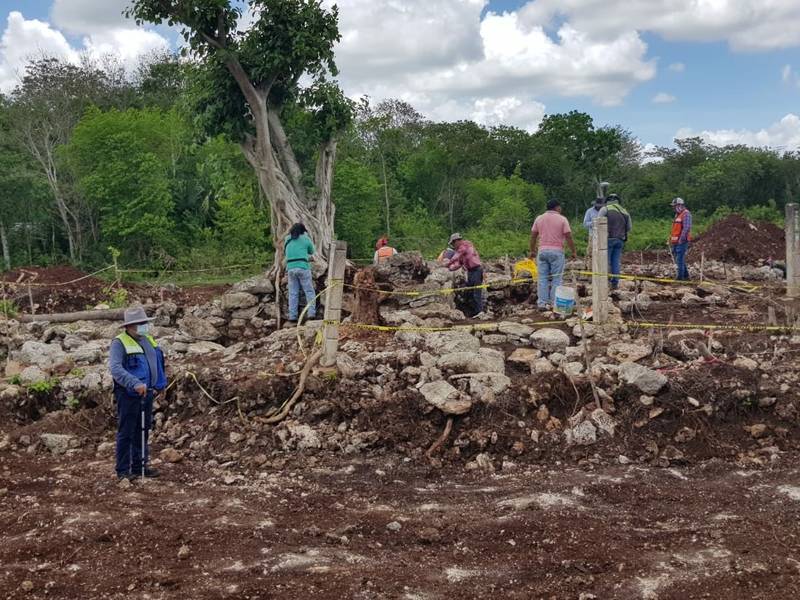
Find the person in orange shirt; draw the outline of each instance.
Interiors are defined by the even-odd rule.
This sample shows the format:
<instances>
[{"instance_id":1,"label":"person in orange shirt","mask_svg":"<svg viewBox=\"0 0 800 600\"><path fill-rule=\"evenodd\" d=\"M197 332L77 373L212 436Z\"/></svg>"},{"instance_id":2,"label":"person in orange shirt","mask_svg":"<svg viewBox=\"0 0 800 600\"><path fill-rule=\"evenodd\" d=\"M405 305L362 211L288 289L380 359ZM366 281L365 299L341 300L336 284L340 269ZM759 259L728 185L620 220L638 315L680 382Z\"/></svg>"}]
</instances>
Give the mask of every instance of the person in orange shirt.
<instances>
[{"instance_id":1,"label":"person in orange shirt","mask_svg":"<svg viewBox=\"0 0 800 600\"><path fill-rule=\"evenodd\" d=\"M397 253L396 249L388 245L389 241L387 237L384 236L379 239L376 244L376 250L374 254L373 262L375 265L388 260Z\"/></svg>"},{"instance_id":2,"label":"person in orange shirt","mask_svg":"<svg viewBox=\"0 0 800 600\"><path fill-rule=\"evenodd\" d=\"M683 199L679 197L675 197L671 203L676 215L672 225L669 241L670 249L672 255L675 261L677 273L676 280L689 280L689 272L686 263L686 254L691 241L692 215L686 207Z\"/></svg>"}]
</instances>

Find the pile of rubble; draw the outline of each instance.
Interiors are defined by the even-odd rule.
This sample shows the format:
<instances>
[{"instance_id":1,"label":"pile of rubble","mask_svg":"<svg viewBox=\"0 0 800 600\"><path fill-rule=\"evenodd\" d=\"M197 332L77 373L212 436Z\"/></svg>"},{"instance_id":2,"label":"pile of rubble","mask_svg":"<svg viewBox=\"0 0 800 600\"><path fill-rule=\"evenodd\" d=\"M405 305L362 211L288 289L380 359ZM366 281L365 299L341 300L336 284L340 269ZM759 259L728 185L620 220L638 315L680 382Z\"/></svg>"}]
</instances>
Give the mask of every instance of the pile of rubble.
<instances>
[{"instance_id":1,"label":"pile of rubble","mask_svg":"<svg viewBox=\"0 0 800 600\"><path fill-rule=\"evenodd\" d=\"M746 439L754 439L753 459L789 443L797 412L797 354L800 339L780 335L769 340L774 350L762 360L738 354L747 346L740 337L710 337L700 329L641 335L623 322L623 313L647 311L655 302L722 307L734 304L729 288L712 284L695 288L658 287L648 282L623 282L608 323L600 327L574 320L542 328L544 316L508 299L521 287L491 290L489 319L461 330L424 332L467 322L454 295L388 295L379 312L385 324L415 327L419 330L359 336L344 322L335 378L323 372L309 376L303 397L281 424L271 426L259 418L290 396L322 323L314 320L302 327L275 330L274 286L265 276L244 281L210 304L183 308L166 302L156 310L155 333L165 351L173 385L157 405L155 439L167 461L178 461L187 457L205 461L207 468L255 468L284 461L289 454L392 452L419 458L441 432L446 420L453 419L453 432L438 456L463 461L471 468L512 468L515 461L595 446L623 460L675 462L697 449L705 427L735 419L737 427L747 426ZM116 322L82 321L61 325L0 321L7 380L0 385L2 409L21 423L36 423L35 431L4 442L52 452L70 452L86 442L107 450L111 433L98 431L94 441L77 441L72 432L58 430L64 416L99 407L107 410L99 425L109 428L112 383L105 362L109 341L120 331ZM415 288L433 291L458 285L450 272L412 256L399 256L391 264L403 276L377 275L379 286L402 280ZM642 432L639 438L618 435L619 430ZM778 357L785 368L776 371L772 362ZM504 279L499 268L488 279Z\"/></svg>"}]
</instances>

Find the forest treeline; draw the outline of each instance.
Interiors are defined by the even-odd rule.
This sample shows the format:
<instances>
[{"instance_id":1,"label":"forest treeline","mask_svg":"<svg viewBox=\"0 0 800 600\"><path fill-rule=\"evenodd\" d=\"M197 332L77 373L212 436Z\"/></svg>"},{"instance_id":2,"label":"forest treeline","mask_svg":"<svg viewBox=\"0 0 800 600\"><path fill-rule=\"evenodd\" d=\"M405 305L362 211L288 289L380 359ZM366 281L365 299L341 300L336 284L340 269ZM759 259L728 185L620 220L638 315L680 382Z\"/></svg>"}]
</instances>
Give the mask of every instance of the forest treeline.
<instances>
[{"instance_id":1,"label":"forest treeline","mask_svg":"<svg viewBox=\"0 0 800 600\"><path fill-rule=\"evenodd\" d=\"M86 268L108 264L113 247L122 265L172 269L205 268L269 260L272 253L268 203L238 145L225 135L207 138L196 102L205 82L193 65L170 54L145 58L133 74L113 60L76 65L45 57L32 62L16 89L0 97L0 231L4 267L69 262ZM588 113L547 114L535 134L509 126L486 127L469 121L431 122L402 100L364 101L353 104L354 118L339 138L333 185L336 236L349 242L354 258L370 257L377 237L388 234L394 247L433 255L443 248L450 232L459 231L475 242L482 256L524 255L531 223L550 197L560 199L564 212L578 227L586 208L593 202L597 181L608 181L633 216L634 230L629 249L664 246L671 216L670 199L681 195L703 224L735 210L756 219L780 221L784 205L800 197L800 153L737 146L715 147L697 138L676 140L674 147L657 148L646 156L634 134L623 127L597 127ZM281 116L300 165L314 164L316 148L313 117L290 105Z\"/></svg>"}]
</instances>

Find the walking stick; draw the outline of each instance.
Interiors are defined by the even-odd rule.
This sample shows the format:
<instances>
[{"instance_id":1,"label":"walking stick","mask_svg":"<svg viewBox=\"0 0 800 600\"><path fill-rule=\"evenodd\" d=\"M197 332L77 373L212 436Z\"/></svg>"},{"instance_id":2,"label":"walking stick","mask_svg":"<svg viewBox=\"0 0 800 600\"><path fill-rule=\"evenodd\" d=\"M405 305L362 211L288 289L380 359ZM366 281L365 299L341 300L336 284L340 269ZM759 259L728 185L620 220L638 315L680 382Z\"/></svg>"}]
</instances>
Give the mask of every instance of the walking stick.
<instances>
[{"instance_id":1,"label":"walking stick","mask_svg":"<svg viewBox=\"0 0 800 600\"><path fill-rule=\"evenodd\" d=\"M146 460L147 454L145 430L145 409L146 395L141 401L141 445L142 449L141 462L141 473L142 481L143 483L145 478Z\"/></svg>"}]
</instances>

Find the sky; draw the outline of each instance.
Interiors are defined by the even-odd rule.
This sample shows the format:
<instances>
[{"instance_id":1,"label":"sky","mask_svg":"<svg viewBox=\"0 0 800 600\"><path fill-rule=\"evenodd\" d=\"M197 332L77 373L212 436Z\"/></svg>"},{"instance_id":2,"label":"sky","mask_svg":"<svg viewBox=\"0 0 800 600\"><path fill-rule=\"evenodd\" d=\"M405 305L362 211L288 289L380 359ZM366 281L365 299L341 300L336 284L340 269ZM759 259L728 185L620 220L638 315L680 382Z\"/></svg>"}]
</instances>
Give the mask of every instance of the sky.
<instances>
[{"instance_id":1,"label":"sky","mask_svg":"<svg viewBox=\"0 0 800 600\"><path fill-rule=\"evenodd\" d=\"M622 125L644 143L669 146L675 138L698 135L715 144L741 143L790 150L800 149L800 0L338 0L342 38L336 50L341 83L347 95L405 99L431 120L471 119L487 125L507 124L534 131L544 115L573 110L588 111L599 125ZM45 53L76 61L81 52L97 55L115 52L131 67L140 55L178 44L177 32L166 27L138 27L120 15L129 0L0 0L0 92L12 90L28 58Z\"/></svg>"}]
</instances>

